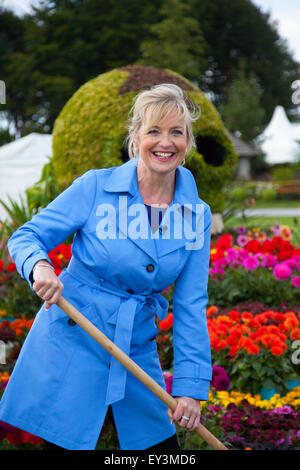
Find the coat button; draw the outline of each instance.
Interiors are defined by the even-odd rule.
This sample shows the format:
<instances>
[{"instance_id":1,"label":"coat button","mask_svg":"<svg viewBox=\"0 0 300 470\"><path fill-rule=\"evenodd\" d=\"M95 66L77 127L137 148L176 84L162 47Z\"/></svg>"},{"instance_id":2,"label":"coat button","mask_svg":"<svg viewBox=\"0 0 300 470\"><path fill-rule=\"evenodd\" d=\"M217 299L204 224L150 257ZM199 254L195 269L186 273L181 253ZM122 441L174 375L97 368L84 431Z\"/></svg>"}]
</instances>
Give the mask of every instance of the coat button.
<instances>
[{"instance_id":1,"label":"coat button","mask_svg":"<svg viewBox=\"0 0 300 470\"><path fill-rule=\"evenodd\" d=\"M149 264L146 266L146 270L149 272L153 272L154 270L154 265L153 264Z\"/></svg>"},{"instance_id":2,"label":"coat button","mask_svg":"<svg viewBox=\"0 0 300 470\"><path fill-rule=\"evenodd\" d=\"M68 323L71 327L72 326L76 325L76 322L71 318L69 320L68 318Z\"/></svg>"},{"instance_id":3,"label":"coat button","mask_svg":"<svg viewBox=\"0 0 300 470\"><path fill-rule=\"evenodd\" d=\"M133 294L135 292L131 289L127 289L126 292L130 294Z\"/></svg>"}]
</instances>

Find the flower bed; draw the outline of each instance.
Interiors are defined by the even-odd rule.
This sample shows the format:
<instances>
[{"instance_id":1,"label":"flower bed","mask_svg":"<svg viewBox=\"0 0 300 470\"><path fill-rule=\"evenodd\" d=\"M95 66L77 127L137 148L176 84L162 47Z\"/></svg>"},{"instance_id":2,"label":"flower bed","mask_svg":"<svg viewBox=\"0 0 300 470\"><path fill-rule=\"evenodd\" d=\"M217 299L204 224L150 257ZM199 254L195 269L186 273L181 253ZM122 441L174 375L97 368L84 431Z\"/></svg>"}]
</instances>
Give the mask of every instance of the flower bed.
<instances>
[{"instance_id":1,"label":"flower bed","mask_svg":"<svg viewBox=\"0 0 300 470\"><path fill-rule=\"evenodd\" d=\"M253 301L262 301L273 308L277 308L283 302L300 304L300 249L291 243L290 238L282 228L281 234L268 238L266 234L258 229L244 234L245 228L241 227L237 231L236 235L226 234L219 237L215 244L211 249L210 264L209 296L210 302L219 306L227 306L251 299Z\"/></svg>"},{"instance_id":2,"label":"flower bed","mask_svg":"<svg viewBox=\"0 0 300 470\"><path fill-rule=\"evenodd\" d=\"M300 387L289 390L289 380L299 380L300 318L299 276L300 268L300 250L292 241L292 234L287 227L273 227L273 233L263 233L258 229L246 232L241 228L232 233L223 235L211 246L210 275L208 290L210 303L207 308L207 319L212 351L213 377L208 401L201 403L202 423L229 447L243 449L275 448L279 449L298 448L300 444ZM32 325L34 317L42 301L32 292L16 272L12 260L7 257L6 261L0 260L0 338L7 346L7 363L0 369L0 396L6 385L25 338ZM170 302L170 310L166 320L157 321L159 332L157 339L157 347L166 382L167 391L171 392L173 357L173 323L172 298L174 285L162 292ZM0 422L0 449L23 448L40 449L43 440ZM71 246L63 244L48 254L58 275L71 258ZM204 449L209 448L199 436L176 427L182 449ZM117 438L110 425L105 423L97 449L118 449ZM267 401L262 393L265 388L275 395ZM24 310L19 310L21 304Z\"/></svg>"}]
</instances>

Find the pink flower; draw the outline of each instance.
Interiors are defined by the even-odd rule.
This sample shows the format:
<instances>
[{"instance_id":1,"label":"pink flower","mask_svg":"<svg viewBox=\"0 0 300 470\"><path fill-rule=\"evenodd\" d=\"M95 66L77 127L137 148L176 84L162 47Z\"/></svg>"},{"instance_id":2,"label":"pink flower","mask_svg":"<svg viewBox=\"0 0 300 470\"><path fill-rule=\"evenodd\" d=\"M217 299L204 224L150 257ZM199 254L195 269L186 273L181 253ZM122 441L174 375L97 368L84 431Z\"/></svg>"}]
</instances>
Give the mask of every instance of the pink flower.
<instances>
[{"instance_id":1,"label":"pink flower","mask_svg":"<svg viewBox=\"0 0 300 470\"><path fill-rule=\"evenodd\" d=\"M211 275L220 274L226 274L225 270L221 268L211 268L209 271L209 272Z\"/></svg>"},{"instance_id":2,"label":"pink flower","mask_svg":"<svg viewBox=\"0 0 300 470\"><path fill-rule=\"evenodd\" d=\"M300 276L295 276L291 279L291 283L294 287L299 288L300 288Z\"/></svg>"},{"instance_id":3,"label":"pink flower","mask_svg":"<svg viewBox=\"0 0 300 470\"><path fill-rule=\"evenodd\" d=\"M248 256L244 261L243 264L244 268L248 270L255 270L259 266L259 262L256 258L252 256Z\"/></svg>"},{"instance_id":4,"label":"pink flower","mask_svg":"<svg viewBox=\"0 0 300 470\"><path fill-rule=\"evenodd\" d=\"M271 254L267 254L266 257L265 262L265 266L266 268L273 267L277 264L277 260L275 256Z\"/></svg>"},{"instance_id":5,"label":"pink flower","mask_svg":"<svg viewBox=\"0 0 300 470\"><path fill-rule=\"evenodd\" d=\"M238 255L237 250L234 248L229 248L227 251L227 260L230 262L236 259Z\"/></svg>"},{"instance_id":6,"label":"pink flower","mask_svg":"<svg viewBox=\"0 0 300 470\"><path fill-rule=\"evenodd\" d=\"M292 258L288 259L283 262L292 269L296 268L296 263L294 259Z\"/></svg>"},{"instance_id":7,"label":"pink flower","mask_svg":"<svg viewBox=\"0 0 300 470\"><path fill-rule=\"evenodd\" d=\"M237 263L238 261L240 265L242 265L244 260L249 256L249 252L245 249L243 248L238 250L238 255L236 259Z\"/></svg>"},{"instance_id":8,"label":"pink flower","mask_svg":"<svg viewBox=\"0 0 300 470\"><path fill-rule=\"evenodd\" d=\"M218 259L217 259L214 264L215 268L221 268L226 266L227 265L227 261L225 257L223 257Z\"/></svg>"},{"instance_id":9,"label":"pink flower","mask_svg":"<svg viewBox=\"0 0 300 470\"><path fill-rule=\"evenodd\" d=\"M241 235L245 233L246 231L246 227L244 226L242 226L237 229L237 233Z\"/></svg>"},{"instance_id":10,"label":"pink flower","mask_svg":"<svg viewBox=\"0 0 300 470\"><path fill-rule=\"evenodd\" d=\"M244 246L246 245L248 241L248 237L245 235L239 235L237 238L237 244L240 246Z\"/></svg>"},{"instance_id":11,"label":"pink flower","mask_svg":"<svg viewBox=\"0 0 300 470\"><path fill-rule=\"evenodd\" d=\"M254 257L259 261L259 265L263 267L265 267L266 263L266 256L262 253L258 253L254 254Z\"/></svg>"},{"instance_id":12,"label":"pink flower","mask_svg":"<svg viewBox=\"0 0 300 470\"><path fill-rule=\"evenodd\" d=\"M277 280L284 280L288 278L291 274L291 268L285 263L280 263L276 265L273 270L273 273Z\"/></svg>"}]
</instances>

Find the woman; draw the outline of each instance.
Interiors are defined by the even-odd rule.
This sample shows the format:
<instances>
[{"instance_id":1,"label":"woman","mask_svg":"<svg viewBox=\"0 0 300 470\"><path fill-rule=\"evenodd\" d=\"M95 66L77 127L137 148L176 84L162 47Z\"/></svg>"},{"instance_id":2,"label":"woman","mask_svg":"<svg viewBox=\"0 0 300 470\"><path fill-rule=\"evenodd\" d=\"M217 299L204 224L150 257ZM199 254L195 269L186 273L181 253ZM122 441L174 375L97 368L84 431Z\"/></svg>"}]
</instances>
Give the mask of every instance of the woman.
<instances>
[{"instance_id":1,"label":"woman","mask_svg":"<svg viewBox=\"0 0 300 470\"><path fill-rule=\"evenodd\" d=\"M176 85L162 84L140 93L134 102L128 140L130 160L119 167L87 171L36 216L17 230L8 241L8 247L19 273L45 302L39 311L23 346L0 404L0 419L36 435L63 449L94 449L109 405L113 414L121 449L178 449L174 421L192 431L200 422L200 400L207 400L211 376L211 359L206 317L208 270L209 266L211 213L209 206L199 198L196 185L191 172L182 166L186 154L194 144L191 126L198 113L183 91ZM168 312L168 302L160 293L174 282L173 311L174 372L172 394L179 401L174 413L167 407L59 308L56 303L61 294L164 388L165 384L157 353L155 315L164 319ZM48 256L48 252L74 233L71 262L57 279ZM161 209L160 218L154 211ZM150 226L145 204L150 214Z\"/></svg>"}]
</instances>

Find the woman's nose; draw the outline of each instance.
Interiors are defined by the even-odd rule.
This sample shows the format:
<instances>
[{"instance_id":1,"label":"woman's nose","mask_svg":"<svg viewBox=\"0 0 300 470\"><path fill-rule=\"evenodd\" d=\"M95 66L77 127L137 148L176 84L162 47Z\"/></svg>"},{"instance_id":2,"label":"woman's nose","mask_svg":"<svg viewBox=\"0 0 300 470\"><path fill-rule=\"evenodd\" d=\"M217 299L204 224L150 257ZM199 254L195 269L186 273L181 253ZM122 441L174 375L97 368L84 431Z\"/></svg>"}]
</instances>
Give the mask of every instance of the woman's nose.
<instances>
[{"instance_id":1,"label":"woman's nose","mask_svg":"<svg viewBox=\"0 0 300 470\"><path fill-rule=\"evenodd\" d=\"M169 134L167 133L162 133L160 137L161 137L160 140L160 145L164 146L162 147L167 147L172 146L172 142Z\"/></svg>"}]
</instances>

